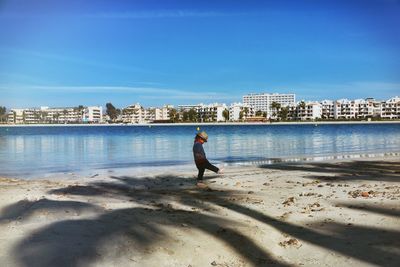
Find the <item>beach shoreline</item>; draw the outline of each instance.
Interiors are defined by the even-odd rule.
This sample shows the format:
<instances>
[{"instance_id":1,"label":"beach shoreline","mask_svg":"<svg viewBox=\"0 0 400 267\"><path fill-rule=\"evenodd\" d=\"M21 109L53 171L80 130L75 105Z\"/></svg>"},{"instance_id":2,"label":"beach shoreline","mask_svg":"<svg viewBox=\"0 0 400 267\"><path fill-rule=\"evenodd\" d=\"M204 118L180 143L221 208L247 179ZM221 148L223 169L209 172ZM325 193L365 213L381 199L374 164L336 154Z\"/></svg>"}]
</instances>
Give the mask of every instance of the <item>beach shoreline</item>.
<instances>
[{"instance_id":1,"label":"beach shoreline","mask_svg":"<svg viewBox=\"0 0 400 267\"><path fill-rule=\"evenodd\" d=\"M237 166L226 169L222 177L206 171L205 177L209 188L204 190L195 188L195 172L188 170L173 170L145 175L108 173L107 177L99 175L91 178L79 177L75 179L31 180L0 178L0 258L6 266L71 266L262 266L273 264L280 266L395 266L400 255L399 247L400 199L400 156L385 157L271 164L256 166Z\"/></svg>"},{"instance_id":2,"label":"beach shoreline","mask_svg":"<svg viewBox=\"0 0 400 267\"><path fill-rule=\"evenodd\" d=\"M80 169L65 171L56 171L50 172L45 170L29 174L16 172L16 173L0 173L0 177L7 178L29 180L66 180L70 181L77 180L91 180L95 177L105 179L111 175L118 175L122 176L131 175L137 175L141 176L145 174L153 176L165 173L173 173L178 171L184 173L196 173L197 169L191 160L186 162L177 164L170 164L154 166L147 165L145 166L139 166L136 164L132 164L133 166L98 168ZM211 161L221 168L227 168L232 169L244 167L252 167L256 168L262 165L264 166L282 164L300 164L333 162L345 162L355 160L392 160L400 157L400 151L392 151L394 152L370 153L355 153L336 155L314 156L306 157L302 156L296 157L287 157L252 160L248 160L227 162L223 162L211 159Z\"/></svg>"}]
</instances>

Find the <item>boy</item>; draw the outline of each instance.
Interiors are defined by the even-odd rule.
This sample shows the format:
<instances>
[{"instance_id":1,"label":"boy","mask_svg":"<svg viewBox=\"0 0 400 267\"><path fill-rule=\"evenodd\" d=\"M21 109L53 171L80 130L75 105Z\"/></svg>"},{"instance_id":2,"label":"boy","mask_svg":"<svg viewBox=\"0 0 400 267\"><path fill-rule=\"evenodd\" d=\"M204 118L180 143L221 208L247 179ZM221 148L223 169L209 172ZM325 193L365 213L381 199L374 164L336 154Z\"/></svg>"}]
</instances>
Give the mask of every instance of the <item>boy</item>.
<instances>
[{"instance_id":1,"label":"boy","mask_svg":"<svg viewBox=\"0 0 400 267\"><path fill-rule=\"evenodd\" d=\"M206 169L210 170L216 173L220 174L223 172L219 168L211 164L207 159L202 144L208 141L208 136L206 132L202 132L198 133L195 137L193 148L193 152L195 164L198 169L197 186L201 188L204 188L208 186L203 182L203 177L205 170Z\"/></svg>"}]
</instances>

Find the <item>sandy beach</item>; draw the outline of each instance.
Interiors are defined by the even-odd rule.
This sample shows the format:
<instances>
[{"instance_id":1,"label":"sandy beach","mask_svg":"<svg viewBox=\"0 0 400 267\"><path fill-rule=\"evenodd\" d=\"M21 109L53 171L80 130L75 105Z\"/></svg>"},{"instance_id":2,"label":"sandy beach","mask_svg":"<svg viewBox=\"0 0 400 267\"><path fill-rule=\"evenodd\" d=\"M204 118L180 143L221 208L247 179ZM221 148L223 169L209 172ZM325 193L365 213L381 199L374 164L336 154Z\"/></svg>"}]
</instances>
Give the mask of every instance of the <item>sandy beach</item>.
<instances>
[{"instance_id":1,"label":"sandy beach","mask_svg":"<svg viewBox=\"0 0 400 267\"><path fill-rule=\"evenodd\" d=\"M101 175L90 178L77 177L73 179L41 180L24 180L16 178L0 178L0 266L178 266L186 267L207 266L398 266L400 254L400 158L395 157L335 161L287 163L259 166L228 167L222 177L209 172L205 174L209 188L200 190L194 186L196 171L177 170L145 176L129 175Z\"/></svg>"}]
</instances>

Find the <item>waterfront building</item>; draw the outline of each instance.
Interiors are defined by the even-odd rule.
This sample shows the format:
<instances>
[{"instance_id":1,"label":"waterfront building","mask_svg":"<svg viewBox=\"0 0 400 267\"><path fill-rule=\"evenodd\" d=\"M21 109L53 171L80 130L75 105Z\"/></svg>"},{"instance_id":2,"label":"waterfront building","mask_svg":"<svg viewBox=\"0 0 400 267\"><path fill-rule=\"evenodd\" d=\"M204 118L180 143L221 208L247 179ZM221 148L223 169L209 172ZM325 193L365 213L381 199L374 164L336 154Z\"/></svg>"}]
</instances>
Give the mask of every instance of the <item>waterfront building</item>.
<instances>
[{"instance_id":1,"label":"waterfront building","mask_svg":"<svg viewBox=\"0 0 400 267\"><path fill-rule=\"evenodd\" d=\"M154 120L157 121L169 121L170 119L169 111L174 107L171 105L165 105L161 108L154 108Z\"/></svg>"},{"instance_id":2,"label":"waterfront building","mask_svg":"<svg viewBox=\"0 0 400 267\"><path fill-rule=\"evenodd\" d=\"M387 119L399 119L400 117L400 97L397 96L381 103L381 117Z\"/></svg>"},{"instance_id":3,"label":"waterfront building","mask_svg":"<svg viewBox=\"0 0 400 267\"><path fill-rule=\"evenodd\" d=\"M20 109L11 109L8 115L8 123L13 124L51 124L82 123L83 121L96 123L100 123L102 120L102 107L86 107L80 106L78 107L51 108L47 107L34 108Z\"/></svg>"},{"instance_id":4,"label":"waterfront building","mask_svg":"<svg viewBox=\"0 0 400 267\"><path fill-rule=\"evenodd\" d=\"M189 111L193 109L196 110L197 113L204 104L200 103L201 104L189 105L188 104L182 105L178 105L178 110L181 112L185 111Z\"/></svg>"},{"instance_id":5,"label":"waterfront building","mask_svg":"<svg viewBox=\"0 0 400 267\"><path fill-rule=\"evenodd\" d=\"M272 103L278 103L282 107L287 107L295 105L295 94L281 94L275 93L271 94L267 93L253 93L243 96L243 103L252 107L255 112L259 111L267 113L267 117L269 118L273 117L274 109L273 111Z\"/></svg>"},{"instance_id":6,"label":"waterfront building","mask_svg":"<svg viewBox=\"0 0 400 267\"><path fill-rule=\"evenodd\" d=\"M202 105L198 112L199 117L202 122L221 122L225 121L225 119L223 115L224 110L228 108L226 106L225 104L213 103L214 104Z\"/></svg>"},{"instance_id":7,"label":"waterfront building","mask_svg":"<svg viewBox=\"0 0 400 267\"><path fill-rule=\"evenodd\" d=\"M225 119L223 115L224 110L228 108L227 107L226 104L215 103L207 104L199 103L201 104L191 105L180 105L178 106L179 110L181 113L188 112L191 110L195 110L196 112L198 121L203 122L220 122L225 121Z\"/></svg>"},{"instance_id":8,"label":"waterfront building","mask_svg":"<svg viewBox=\"0 0 400 267\"><path fill-rule=\"evenodd\" d=\"M321 118L324 119L334 119L335 117L334 108L335 106L334 101L330 100L324 100L320 102L321 106Z\"/></svg>"},{"instance_id":9,"label":"waterfront building","mask_svg":"<svg viewBox=\"0 0 400 267\"><path fill-rule=\"evenodd\" d=\"M301 103L297 105L297 109L298 109L297 115L300 120L313 120L320 119L322 116L322 107L321 103L317 102L309 101L311 102L303 102L304 104Z\"/></svg>"},{"instance_id":10,"label":"waterfront building","mask_svg":"<svg viewBox=\"0 0 400 267\"><path fill-rule=\"evenodd\" d=\"M101 123L103 120L102 106L91 106L85 108L83 114L83 119L82 117L83 122L96 123Z\"/></svg>"},{"instance_id":11,"label":"waterfront building","mask_svg":"<svg viewBox=\"0 0 400 267\"><path fill-rule=\"evenodd\" d=\"M253 117L255 112L254 111L253 107L252 107L249 105L241 103L234 103L229 106L229 120L232 121L238 121L246 119L250 117Z\"/></svg>"},{"instance_id":12,"label":"waterfront building","mask_svg":"<svg viewBox=\"0 0 400 267\"><path fill-rule=\"evenodd\" d=\"M355 110L354 103L347 99L338 99L340 100L336 100L334 104L334 115L335 119L351 119L355 117Z\"/></svg>"},{"instance_id":13,"label":"waterfront building","mask_svg":"<svg viewBox=\"0 0 400 267\"><path fill-rule=\"evenodd\" d=\"M355 111L354 118L371 118L374 116L374 112L375 108L374 103L375 101L371 99L357 99L351 102L354 102L354 107Z\"/></svg>"},{"instance_id":14,"label":"waterfront building","mask_svg":"<svg viewBox=\"0 0 400 267\"><path fill-rule=\"evenodd\" d=\"M24 122L24 109L12 109L8 112L7 117L7 122L13 124L23 124Z\"/></svg>"},{"instance_id":15,"label":"waterfront building","mask_svg":"<svg viewBox=\"0 0 400 267\"><path fill-rule=\"evenodd\" d=\"M145 110L139 103L135 104L134 104L122 109L122 121L125 123L142 123L149 122L149 117L151 116L150 111Z\"/></svg>"},{"instance_id":16,"label":"waterfront building","mask_svg":"<svg viewBox=\"0 0 400 267\"><path fill-rule=\"evenodd\" d=\"M84 107L80 106L82 107L67 107L63 108L61 107L57 108L41 107L40 110L41 114L42 112L43 119L42 123L59 123L63 124L70 123L81 123L82 121L82 116L84 109Z\"/></svg>"},{"instance_id":17,"label":"waterfront building","mask_svg":"<svg viewBox=\"0 0 400 267\"><path fill-rule=\"evenodd\" d=\"M352 100L344 99L338 100L334 102L334 119L362 119L376 117L382 117L382 106L384 102L380 102L375 100L371 98L361 99Z\"/></svg>"},{"instance_id":18,"label":"waterfront building","mask_svg":"<svg viewBox=\"0 0 400 267\"><path fill-rule=\"evenodd\" d=\"M170 120L169 111L174 107L170 105L166 105L161 108L154 107L146 108L142 107L139 103L128 106L122 110L122 114L121 118L123 123L148 123L156 121L166 121Z\"/></svg>"}]
</instances>

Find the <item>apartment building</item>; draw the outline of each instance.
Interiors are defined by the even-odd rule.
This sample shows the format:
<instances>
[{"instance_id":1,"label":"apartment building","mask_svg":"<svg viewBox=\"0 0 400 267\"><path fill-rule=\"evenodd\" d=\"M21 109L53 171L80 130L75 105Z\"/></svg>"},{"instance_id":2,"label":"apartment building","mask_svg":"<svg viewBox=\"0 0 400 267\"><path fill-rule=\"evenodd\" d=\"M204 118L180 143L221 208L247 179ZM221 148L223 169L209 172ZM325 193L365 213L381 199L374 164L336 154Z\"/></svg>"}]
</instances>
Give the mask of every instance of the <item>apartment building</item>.
<instances>
[{"instance_id":1,"label":"apartment building","mask_svg":"<svg viewBox=\"0 0 400 267\"><path fill-rule=\"evenodd\" d=\"M180 112L189 111L193 109L194 111L195 109L197 113L198 112L204 104L200 103L201 104L189 105L188 104L182 105L178 105L178 109Z\"/></svg>"},{"instance_id":2,"label":"apartment building","mask_svg":"<svg viewBox=\"0 0 400 267\"><path fill-rule=\"evenodd\" d=\"M170 110L174 107L171 105L166 105L161 108L154 108L154 120L159 121L166 121L170 120L170 116L169 114Z\"/></svg>"},{"instance_id":3,"label":"apartment building","mask_svg":"<svg viewBox=\"0 0 400 267\"><path fill-rule=\"evenodd\" d=\"M355 118L371 118L378 113L376 109L379 109L379 102L376 101L372 99L357 99L353 101L355 105Z\"/></svg>"},{"instance_id":4,"label":"apartment building","mask_svg":"<svg viewBox=\"0 0 400 267\"><path fill-rule=\"evenodd\" d=\"M166 121L170 119L169 111L174 107L170 105L166 105L161 108L154 107L146 108L137 103L122 109L122 114L121 118L123 123L147 123L157 121Z\"/></svg>"},{"instance_id":5,"label":"apartment building","mask_svg":"<svg viewBox=\"0 0 400 267\"><path fill-rule=\"evenodd\" d=\"M145 123L150 121L150 117L152 116L152 111L144 109L139 103L128 106L128 107L122 109L122 121L125 123Z\"/></svg>"},{"instance_id":6,"label":"apartment building","mask_svg":"<svg viewBox=\"0 0 400 267\"><path fill-rule=\"evenodd\" d=\"M249 117L253 117L255 113L253 107L252 107L249 105L241 103L234 103L229 106L229 120L232 121L239 121L245 119Z\"/></svg>"},{"instance_id":7,"label":"apartment building","mask_svg":"<svg viewBox=\"0 0 400 267\"><path fill-rule=\"evenodd\" d=\"M334 107L335 107L334 101L330 100L324 100L320 102L321 106L321 118L324 119L334 119L335 117Z\"/></svg>"},{"instance_id":8,"label":"apartment building","mask_svg":"<svg viewBox=\"0 0 400 267\"><path fill-rule=\"evenodd\" d=\"M214 104L202 105L198 112L199 113L199 117L202 122L220 122L225 121L225 119L223 115L223 111L228 108L225 104L213 103Z\"/></svg>"},{"instance_id":9,"label":"apartment building","mask_svg":"<svg viewBox=\"0 0 400 267\"><path fill-rule=\"evenodd\" d=\"M290 106L295 105L295 94L281 94L275 93L271 94L267 93L253 93L243 96L243 103L252 107L256 112L259 111L266 112L269 119L274 112L272 108L272 103L275 102L281 105L281 107L286 107Z\"/></svg>"},{"instance_id":10,"label":"apartment building","mask_svg":"<svg viewBox=\"0 0 400 267\"><path fill-rule=\"evenodd\" d=\"M322 116L322 104L318 102L314 102L312 101L306 102L302 101L296 105L296 119L301 120L311 120L320 119Z\"/></svg>"},{"instance_id":11,"label":"apartment building","mask_svg":"<svg viewBox=\"0 0 400 267\"><path fill-rule=\"evenodd\" d=\"M41 107L39 110L42 115L43 119L41 123L59 123L63 124L70 123L81 123L84 109L84 107L66 107L62 108L62 107L57 108Z\"/></svg>"},{"instance_id":12,"label":"apartment building","mask_svg":"<svg viewBox=\"0 0 400 267\"><path fill-rule=\"evenodd\" d=\"M352 100L344 99L338 100L334 102L334 119L362 119L376 117L380 117L385 118L385 112L381 109L386 105L387 101L380 102L375 100L371 98L366 99L360 99ZM397 116L393 113L394 109L389 108L387 114L386 112L388 118L394 118Z\"/></svg>"},{"instance_id":13,"label":"apartment building","mask_svg":"<svg viewBox=\"0 0 400 267\"><path fill-rule=\"evenodd\" d=\"M178 107L180 112L187 112L191 110L195 110L197 114L198 120L201 122L220 122L225 121L225 119L223 115L224 110L228 107L224 104L217 103L207 104L199 103L201 104L191 105L179 105Z\"/></svg>"},{"instance_id":14,"label":"apartment building","mask_svg":"<svg viewBox=\"0 0 400 267\"><path fill-rule=\"evenodd\" d=\"M100 106L92 106L84 109L83 114L83 119L82 117L83 122L96 123L101 123L103 120L103 116L102 107Z\"/></svg>"},{"instance_id":15,"label":"apartment building","mask_svg":"<svg viewBox=\"0 0 400 267\"><path fill-rule=\"evenodd\" d=\"M102 107L85 107L82 106L78 107L51 108L47 107L34 108L20 109L11 109L8 115L8 123L15 124L61 124L74 123L91 122L98 123L102 121Z\"/></svg>"},{"instance_id":16,"label":"apartment building","mask_svg":"<svg viewBox=\"0 0 400 267\"><path fill-rule=\"evenodd\" d=\"M8 112L7 117L7 122L13 124L23 124L24 122L24 109L12 109Z\"/></svg>"},{"instance_id":17,"label":"apartment building","mask_svg":"<svg viewBox=\"0 0 400 267\"><path fill-rule=\"evenodd\" d=\"M380 110L381 117L387 119L399 119L400 117L400 97L397 97L397 96L381 103Z\"/></svg>"}]
</instances>

